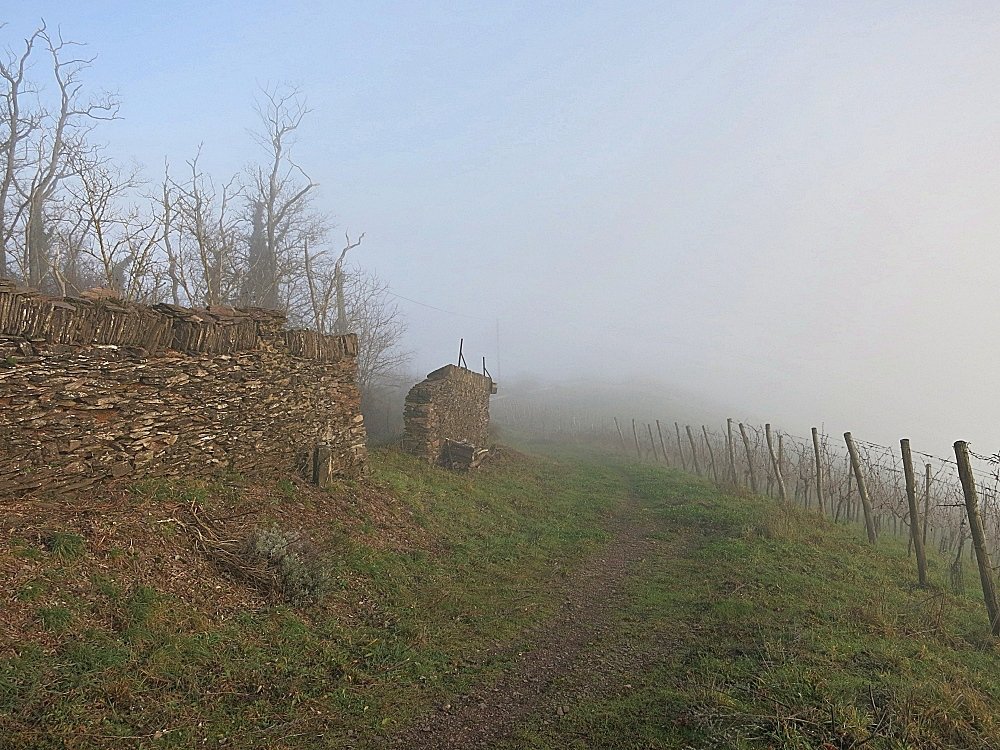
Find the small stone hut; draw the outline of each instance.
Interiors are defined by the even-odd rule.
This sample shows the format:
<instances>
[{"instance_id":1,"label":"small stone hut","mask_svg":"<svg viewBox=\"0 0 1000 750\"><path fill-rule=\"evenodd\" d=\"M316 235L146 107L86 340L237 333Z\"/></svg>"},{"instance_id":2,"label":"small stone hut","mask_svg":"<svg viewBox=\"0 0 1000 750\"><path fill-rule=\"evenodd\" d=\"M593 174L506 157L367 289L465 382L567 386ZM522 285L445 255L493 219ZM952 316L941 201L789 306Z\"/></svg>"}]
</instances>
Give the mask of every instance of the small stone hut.
<instances>
[{"instance_id":1,"label":"small stone hut","mask_svg":"<svg viewBox=\"0 0 1000 750\"><path fill-rule=\"evenodd\" d=\"M404 411L404 449L432 463L449 465L458 468L471 468L479 463L486 451L489 426L489 397L497 391L496 383L487 375L449 364L428 374L425 380L414 386L407 394Z\"/></svg>"}]
</instances>

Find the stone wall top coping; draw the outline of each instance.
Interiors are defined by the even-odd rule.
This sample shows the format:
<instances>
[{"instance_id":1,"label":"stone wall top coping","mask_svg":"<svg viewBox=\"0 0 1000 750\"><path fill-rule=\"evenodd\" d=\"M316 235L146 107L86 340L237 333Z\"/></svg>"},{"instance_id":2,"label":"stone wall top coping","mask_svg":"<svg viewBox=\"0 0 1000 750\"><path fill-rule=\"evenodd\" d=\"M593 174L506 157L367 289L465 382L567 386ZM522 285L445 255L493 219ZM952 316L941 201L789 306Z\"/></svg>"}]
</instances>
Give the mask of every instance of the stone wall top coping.
<instances>
[{"instance_id":1,"label":"stone wall top coping","mask_svg":"<svg viewBox=\"0 0 1000 750\"><path fill-rule=\"evenodd\" d=\"M12 280L0 278L0 336L14 336L32 341L81 347L104 345L132 347L155 353L173 350L188 353L233 353L265 348L282 349L293 356L327 362L358 355L356 334L328 335L309 330L285 329L286 317L282 312L254 307L236 308L217 306L205 308L187 308L165 303L150 306L123 300L112 290L100 289L90 290L77 297L54 297L19 285Z\"/></svg>"},{"instance_id":2,"label":"stone wall top coping","mask_svg":"<svg viewBox=\"0 0 1000 750\"><path fill-rule=\"evenodd\" d=\"M426 376L426 380L431 381L440 380L448 378L455 378L478 381L481 381L484 385L493 383L492 379L480 373L454 365L448 364L431 372Z\"/></svg>"}]
</instances>

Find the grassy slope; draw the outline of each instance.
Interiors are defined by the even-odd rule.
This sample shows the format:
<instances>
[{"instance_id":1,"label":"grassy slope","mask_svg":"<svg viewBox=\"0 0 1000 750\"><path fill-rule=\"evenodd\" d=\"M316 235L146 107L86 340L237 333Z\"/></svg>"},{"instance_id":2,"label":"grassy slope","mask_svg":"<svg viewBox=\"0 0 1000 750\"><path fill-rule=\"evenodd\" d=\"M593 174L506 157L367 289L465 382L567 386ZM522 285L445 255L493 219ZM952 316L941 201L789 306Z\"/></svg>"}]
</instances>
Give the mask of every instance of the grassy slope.
<instances>
[{"instance_id":1,"label":"grassy slope","mask_svg":"<svg viewBox=\"0 0 1000 750\"><path fill-rule=\"evenodd\" d=\"M680 473L572 457L508 460L473 479L431 469L389 451L375 454L375 483L402 499L428 545L391 546L363 534L339 535L327 552L335 560L340 588L321 611L259 606L227 619L216 616L154 578L136 579L109 562L94 538L57 535L44 551L27 539L13 545L13 554L38 566L39 574L13 592L9 605L30 609L37 632L7 646L0 664L0 747L339 747L351 737L384 733L505 666L499 642L515 648L558 607L557 589L567 570L608 540L599 527L610 509L631 493L657 524L657 553L647 557L632 583L632 606L621 614L621 633L632 649L644 654L625 687L608 686L573 704L569 717L523 733L509 747L848 747L999 747L1000 655L985 636L985 619L973 589L960 597L945 592L942 561L932 558L935 588L925 592L908 585L914 575L900 543L886 538L876 553L863 544L856 530L831 525L760 499L728 497ZM207 586L233 586L221 576Z\"/></svg>"},{"instance_id":2,"label":"grassy slope","mask_svg":"<svg viewBox=\"0 0 1000 750\"><path fill-rule=\"evenodd\" d=\"M564 571L605 541L601 518L628 491L621 477L592 464L509 459L474 479L427 467L395 452L375 452L373 482L404 501L410 520L432 544L394 549L377 536L335 534L326 554L333 560L339 586L324 609L301 611L279 606L246 611L226 620L208 615L195 598L163 593L167 582L149 574L139 581L115 560L145 554L142 548L95 552L99 543L80 534L55 532L44 549L29 539L13 539L10 554L39 570L36 576L12 593L10 605L34 612L31 627L16 643L0 644L7 657L0 662L0 747L122 747L122 738L137 747L337 747L348 736L389 730L481 675L504 665L488 653L495 642L513 640L553 611L552 587ZM150 532L172 534L178 549L190 544L180 533L156 524L153 514ZM200 585L209 589L236 585L221 576ZM194 493L210 502L212 486ZM164 503L171 488L155 488Z\"/></svg>"},{"instance_id":3,"label":"grassy slope","mask_svg":"<svg viewBox=\"0 0 1000 750\"><path fill-rule=\"evenodd\" d=\"M649 558L633 585L633 607L622 616L622 630L637 649L650 655L647 668L631 675L630 688L576 705L570 715L544 733L527 731L509 747L552 748L585 747L644 748L1000 748L1000 652L990 639L972 565L966 562L968 590L956 597L945 586L945 561L931 555L931 589L915 588L915 570L900 539L883 538L876 552L862 540L859 529L832 525L796 508L786 510L770 499L729 497L686 475L633 466L629 471L639 498L661 520L661 554Z\"/></svg>"}]
</instances>

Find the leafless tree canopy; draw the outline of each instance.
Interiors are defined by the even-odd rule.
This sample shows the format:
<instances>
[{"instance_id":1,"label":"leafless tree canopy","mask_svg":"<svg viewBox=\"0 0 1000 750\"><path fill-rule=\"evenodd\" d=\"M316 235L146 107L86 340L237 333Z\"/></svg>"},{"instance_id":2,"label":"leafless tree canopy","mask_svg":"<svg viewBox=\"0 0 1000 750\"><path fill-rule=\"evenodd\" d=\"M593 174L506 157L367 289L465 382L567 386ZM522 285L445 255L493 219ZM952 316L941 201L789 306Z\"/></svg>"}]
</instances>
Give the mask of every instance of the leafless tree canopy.
<instances>
[{"instance_id":1,"label":"leafless tree canopy","mask_svg":"<svg viewBox=\"0 0 1000 750\"><path fill-rule=\"evenodd\" d=\"M115 94L92 89L85 78L95 58L84 54L84 47L41 24L25 38L0 50L0 274L50 292L69 296L96 285L113 290L125 299L193 306L258 306L285 311L292 324L329 332L357 332L361 343L360 378L365 390L401 366L407 357L398 347L405 326L384 282L358 266L347 267L347 253L361 247L364 233L337 244L330 217L316 205L318 185L296 159L296 140L309 111L304 94L294 86L262 87L253 106L257 123L249 130L248 147L256 146L258 159L242 172L220 178L203 170L201 145L183 165L165 164L161 179L151 182L138 167L118 163L95 138L95 126L118 117L120 102Z\"/></svg>"}]
</instances>

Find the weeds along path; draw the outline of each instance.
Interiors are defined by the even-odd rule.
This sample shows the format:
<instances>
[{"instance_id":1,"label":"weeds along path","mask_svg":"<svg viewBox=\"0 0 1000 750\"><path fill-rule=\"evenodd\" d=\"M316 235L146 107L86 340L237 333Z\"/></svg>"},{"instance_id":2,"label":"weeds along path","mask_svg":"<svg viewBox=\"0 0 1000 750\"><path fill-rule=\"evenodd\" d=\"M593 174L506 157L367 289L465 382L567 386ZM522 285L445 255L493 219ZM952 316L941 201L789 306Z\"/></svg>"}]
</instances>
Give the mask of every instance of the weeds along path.
<instances>
[{"instance_id":1,"label":"weeds along path","mask_svg":"<svg viewBox=\"0 0 1000 750\"><path fill-rule=\"evenodd\" d=\"M580 683L604 682L605 670L626 674L632 663L640 662L643 655L631 652L618 633L619 615L628 597L627 586L631 573L646 556L656 551L658 541L651 536L656 528L652 517L633 496L619 506L607 527L612 536L608 544L567 578L560 592L562 603L557 615L535 631L527 648L511 654L513 665L496 680L482 684L420 719L387 741L388 746L412 749L491 748L521 730L526 722L549 723L562 715L564 705L571 711L572 693L587 692L604 687Z\"/></svg>"}]
</instances>

